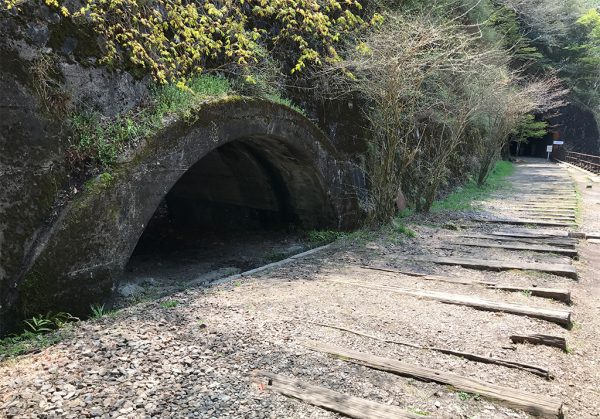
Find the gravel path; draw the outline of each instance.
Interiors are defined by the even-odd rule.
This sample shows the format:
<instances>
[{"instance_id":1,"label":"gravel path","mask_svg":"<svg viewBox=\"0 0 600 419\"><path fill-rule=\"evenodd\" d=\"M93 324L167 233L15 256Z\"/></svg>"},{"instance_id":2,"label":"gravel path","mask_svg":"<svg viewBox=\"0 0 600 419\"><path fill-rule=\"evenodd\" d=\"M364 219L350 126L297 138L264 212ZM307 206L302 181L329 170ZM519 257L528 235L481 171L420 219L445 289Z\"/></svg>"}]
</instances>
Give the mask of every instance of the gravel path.
<instances>
[{"instance_id":1,"label":"gravel path","mask_svg":"<svg viewBox=\"0 0 600 419\"><path fill-rule=\"evenodd\" d=\"M561 399L571 418L597 417L600 410L600 350L597 345L600 328L600 311L597 273L600 268L597 258L586 259L588 244L581 244L581 261L551 254L454 246L446 250L448 240L467 233L480 233L515 227L472 222L472 214L435 214L429 217L415 217L415 238L386 233L367 241L341 242L320 253L238 281L207 288L191 288L156 301L137 304L112 315L74 325L65 340L40 352L0 363L0 417L118 417L129 418L154 417L334 418L338 415L264 389L250 377L253 370L262 369L292 377L348 394L440 418L528 418L527 414L475 395L464 394L448 387L377 371L304 348L303 341L316 340L352 349ZM534 285L572 289L575 324L572 330L544 321L521 316L488 312L334 282L338 280L397 286L410 289L440 291L538 307L568 309L564 304L520 293L499 292L477 285L462 285L425 280L414 277L363 269L367 263L461 278L527 286ZM579 282L554 275L519 271L489 272L403 261L401 257L426 254L464 256L494 259L574 263L580 274ZM314 324L323 323L361 330L375 336L452 349L539 365L550 370L556 379L549 381L524 371L470 361L435 352L386 343ZM567 337L570 353L549 347L511 344L508 336L516 334L541 333ZM530 163L519 167L511 180L514 185L548 170L569 181L568 172L552 165ZM483 211L488 215L507 215L510 211L507 199L486 201ZM597 205L583 207L583 219L598 219ZM509 187L503 193L512 200L519 199ZM165 309L165 300L177 301L177 306ZM449 224L464 227L459 230L443 228Z\"/></svg>"}]
</instances>

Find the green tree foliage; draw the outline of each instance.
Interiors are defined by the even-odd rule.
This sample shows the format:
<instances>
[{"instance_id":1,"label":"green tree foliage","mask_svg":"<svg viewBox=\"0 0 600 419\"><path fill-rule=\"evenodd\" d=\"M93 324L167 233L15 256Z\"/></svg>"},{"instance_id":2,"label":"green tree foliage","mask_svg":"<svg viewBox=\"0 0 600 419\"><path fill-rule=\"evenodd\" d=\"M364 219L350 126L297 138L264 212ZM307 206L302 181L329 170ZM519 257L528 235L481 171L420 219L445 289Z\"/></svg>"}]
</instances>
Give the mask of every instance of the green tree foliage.
<instances>
[{"instance_id":1,"label":"green tree foliage","mask_svg":"<svg viewBox=\"0 0 600 419\"><path fill-rule=\"evenodd\" d=\"M548 132L547 130L548 124L546 121L542 121L536 120L534 115L528 114L522 117L516 125L513 131L513 139L516 141L522 142L528 139L533 138L541 138L545 136Z\"/></svg>"},{"instance_id":2,"label":"green tree foliage","mask_svg":"<svg viewBox=\"0 0 600 419\"><path fill-rule=\"evenodd\" d=\"M600 67L598 35L598 0L497 0L498 4L514 13L519 33L542 53L529 71L534 72L556 71L572 91L571 98L587 106L594 111L600 104L599 80L600 74Z\"/></svg>"},{"instance_id":3,"label":"green tree foliage","mask_svg":"<svg viewBox=\"0 0 600 419\"><path fill-rule=\"evenodd\" d=\"M580 39L579 43L569 47L574 54L569 67L570 79L576 93L583 101L591 106L596 106L600 105L600 93L598 89L600 86L600 14L597 9L591 9L577 20L577 24L584 32Z\"/></svg>"}]
</instances>

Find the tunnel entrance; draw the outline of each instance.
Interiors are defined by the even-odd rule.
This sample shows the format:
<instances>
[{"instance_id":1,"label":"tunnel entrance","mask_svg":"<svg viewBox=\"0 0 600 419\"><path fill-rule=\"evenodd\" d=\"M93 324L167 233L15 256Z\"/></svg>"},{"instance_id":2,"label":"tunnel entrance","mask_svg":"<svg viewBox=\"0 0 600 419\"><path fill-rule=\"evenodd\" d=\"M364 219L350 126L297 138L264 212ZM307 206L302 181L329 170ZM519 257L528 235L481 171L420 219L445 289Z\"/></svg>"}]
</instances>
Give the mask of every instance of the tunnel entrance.
<instances>
[{"instance_id":1,"label":"tunnel entrance","mask_svg":"<svg viewBox=\"0 0 600 419\"><path fill-rule=\"evenodd\" d=\"M118 293L124 299L135 298L142 294L162 294L190 286L207 284L216 279L260 266L306 250L311 247L304 234L305 230L328 227L332 224L331 210L319 175L311 161L277 139L261 137L233 141L212 151L187 170L164 197L144 230L127 265Z\"/></svg>"}]
</instances>

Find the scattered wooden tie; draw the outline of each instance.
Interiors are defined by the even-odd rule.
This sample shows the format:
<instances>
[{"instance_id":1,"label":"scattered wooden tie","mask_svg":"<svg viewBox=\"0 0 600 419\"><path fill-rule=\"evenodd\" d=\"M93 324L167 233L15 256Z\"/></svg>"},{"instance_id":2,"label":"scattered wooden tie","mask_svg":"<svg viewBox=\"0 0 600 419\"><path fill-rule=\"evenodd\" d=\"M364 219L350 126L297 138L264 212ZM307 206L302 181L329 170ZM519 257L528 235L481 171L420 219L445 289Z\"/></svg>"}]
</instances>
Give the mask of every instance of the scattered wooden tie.
<instances>
[{"instance_id":1,"label":"scattered wooden tie","mask_svg":"<svg viewBox=\"0 0 600 419\"><path fill-rule=\"evenodd\" d=\"M466 306L483 311L500 312L536 318L555 323L568 327L571 325L571 311L565 310L538 308L516 304L492 301L470 296L429 291L425 291L411 290L397 287L376 285L330 279L327 281L336 283L389 292L421 298L431 299L442 303Z\"/></svg>"},{"instance_id":2,"label":"scattered wooden tie","mask_svg":"<svg viewBox=\"0 0 600 419\"><path fill-rule=\"evenodd\" d=\"M543 214L567 215L572 215L572 216L576 215L576 211L570 209L564 210L560 209L540 208L528 208L517 206L508 208L512 211L525 212L523 211L529 212L533 212Z\"/></svg>"},{"instance_id":3,"label":"scattered wooden tie","mask_svg":"<svg viewBox=\"0 0 600 419\"><path fill-rule=\"evenodd\" d=\"M571 294L569 290L559 289L555 288L533 287L524 287L505 285L493 284L495 285L489 285L488 288L496 289L501 291L518 292L529 293L534 296L551 299L563 302L567 304L571 304Z\"/></svg>"},{"instance_id":4,"label":"scattered wooden tie","mask_svg":"<svg viewBox=\"0 0 600 419\"><path fill-rule=\"evenodd\" d=\"M493 235L477 234L466 234L464 235L460 235L461 238L466 238L488 240L499 242L500 241L506 241L524 243L539 245L545 245L566 247L573 248L577 245L577 240L572 238L564 237L531 238L524 238Z\"/></svg>"},{"instance_id":5,"label":"scattered wooden tie","mask_svg":"<svg viewBox=\"0 0 600 419\"><path fill-rule=\"evenodd\" d=\"M560 348L562 351L567 351L566 339L562 337L553 336L549 335L536 334L532 335L511 335L510 340L514 343L527 343L537 345L542 345Z\"/></svg>"},{"instance_id":6,"label":"scattered wooden tie","mask_svg":"<svg viewBox=\"0 0 600 419\"><path fill-rule=\"evenodd\" d=\"M395 406L385 405L368 400L343 394L324 387L313 385L297 379L285 376L262 371L256 371L252 374L254 379L259 381L261 388L272 390L280 393L289 397L295 398L316 406L353 418L362 419L377 419L400 418L418 419L424 416L414 414Z\"/></svg>"},{"instance_id":7,"label":"scattered wooden tie","mask_svg":"<svg viewBox=\"0 0 600 419\"><path fill-rule=\"evenodd\" d=\"M472 280L426 274L414 272L397 270L382 267L364 266L360 267L364 269L375 270L391 273L417 277L421 279L465 285L482 285L488 288L504 291L529 293L534 296L552 299L563 302L567 304L571 304L571 294L569 290L550 288L545 288L534 286L528 287L524 287L508 285L503 285L493 282Z\"/></svg>"},{"instance_id":8,"label":"scattered wooden tie","mask_svg":"<svg viewBox=\"0 0 600 419\"><path fill-rule=\"evenodd\" d=\"M577 204L569 204L556 202L548 203L523 202L519 202L514 204L515 207L519 206L520 207L530 207L546 209L566 209L575 210Z\"/></svg>"},{"instance_id":9,"label":"scattered wooden tie","mask_svg":"<svg viewBox=\"0 0 600 419\"><path fill-rule=\"evenodd\" d=\"M548 221L532 219L503 218L475 218L472 220L477 222L494 223L502 224L525 225L534 225L556 227L570 227L575 223L571 223L552 221Z\"/></svg>"},{"instance_id":10,"label":"scattered wooden tie","mask_svg":"<svg viewBox=\"0 0 600 419\"><path fill-rule=\"evenodd\" d=\"M360 268L370 270L375 270L389 273L400 274L414 277L418 277L422 279L429 280L452 283L467 285L478 284L495 284L492 282L478 281L474 281L466 279L455 278L433 275L422 273L417 272L400 270L383 267L373 266L368 266L364 265Z\"/></svg>"},{"instance_id":11,"label":"scattered wooden tie","mask_svg":"<svg viewBox=\"0 0 600 419\"><path fill-rule=\"evenodd\" d=\"M531 270L555 274L561 276L577 279L577 272L574 266L568 264L548 263L524 262L516 260L512 261L506 260L495 260L468 258L440 257L414 256L416 257L400 258L403 260L412 261L427 262L445 265L456 265L474 269L485 270L494 270L496 271L516 269L521 270Z\"/></svg>"},{"instance_id":12,"label":"scattered wooden tie","mask_svg":"<svg viewBox=\"0 0 600 419\"><path fill-rule=\"evenodd\" d=\"M502 231L495 231L489 234L496 236L516 237L525 238L568 238L568 232L560 230L541 230L537 231L533 230L524 230L520 230Z\"/></svg>"},{"instance_id":13,"label":"scattered wooden tie","mask_svg":"<svg viewBox=\"0 0 600 419\"><path fill-rule=\"evenodd\" d=\"M516 196L522 201L524 199L528 200L532 202L556 202L554 201L563 202L576 202L576 195L573 191L572 193L562 194L525 194L521 193ZM515 195L499 194L492 194L490 198L495 198L506 199L513 198L514 200Z\"/></svg>"},{"instance_id":14,"label":"scattered wooden tie","mask_svg":"<svg viewBox=\"0 0 600 419\"><path fill-rule=\"evenodd\" d=\"M512 361L464 352L454 350L450 349L419 345L415 343L381 338L359 331L339 326L315 322L310 323L319 326L343 331L382 342L406 346L418 349L439 352L444 354L451 355L478 362L497 365L523 370L542 377L549 379L553 378L548 370L538 366Z\"/></svg>"},{"instance_id":15,"label":"scattered wooden tie","mask_svg":"<svg viewBox=\"0 0 600 419\"><path fill-rule=\"evenodd\" d=\"M345 361L355 363L379 370L426 381L431 381L450 386L462 391L483 396L491 399L500 401L509 407L523 410L534 415L550 418L563 418L563 405L561 401L542 395L533 394L523 391L478 380L439 370L403 363L396 360L359 352L319 342L310 341L302 344L306 347L315 351L331 354Z\"/></svg>"},{"instance_id":16,"label":"scattered wooden tie","mask_svg":"<svg viewBox=\"0 0 600 419\"><path fill-rule=\"evenodd\" d=\"M516 214L516 218L526 218L547 221L547 220L552 221L563 222L576 223L577 220L575 216L563 214L540 213L533 211L524 211Z\"/></svg>"},{"instance_id":17,"label":"scattered wooden tie","mask_svg":"<svg viewBox=\"0 0 600 419\"><path fill-rule=\"evenodd\" d=\"M576 257L578 253L577 250L552 246L530 245L506 244L482 243L481 242L477 243L470 242L458 241L450 244L472 247L495 248L508 250L523 251L528 251L550 253L560 254L568 256L572 258Z\"/></svg>"}]
</instances>

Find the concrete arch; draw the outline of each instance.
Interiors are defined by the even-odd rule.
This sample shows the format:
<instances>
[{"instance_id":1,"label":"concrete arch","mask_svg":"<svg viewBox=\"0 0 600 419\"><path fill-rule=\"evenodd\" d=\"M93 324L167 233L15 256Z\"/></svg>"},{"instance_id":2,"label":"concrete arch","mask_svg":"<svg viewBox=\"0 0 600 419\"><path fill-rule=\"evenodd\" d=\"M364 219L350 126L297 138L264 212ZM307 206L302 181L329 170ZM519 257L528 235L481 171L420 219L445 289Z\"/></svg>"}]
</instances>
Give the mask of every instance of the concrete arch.
<instances>
[{"instance_id":1,"label":"concrete arch","mask_svg":"<svg viewBox=\"0 0 600 419\"><path fill-rule=\"evenodd\" d=\"M358 218L359 208L355 192L349 191L360 177L348 162L340 157L325 135L309 120L299 113L285 106L266 101L236 99L220 101L204 105L191 121L175 121L140 147L135 155L120 165L112 176L100 177L64 209L39 246L29 264L23 268L7 295L2 296L2 318L15 318L57 309L80 315L88 314L90 304L101 301L110 295L115 280L126 264L146 226L160 202L186 172L212 151L231 144L242 144L245 150L268 162L276 170L287 190L291 212L305 227L352 227Z\"/></svg>"}]
</instances>

